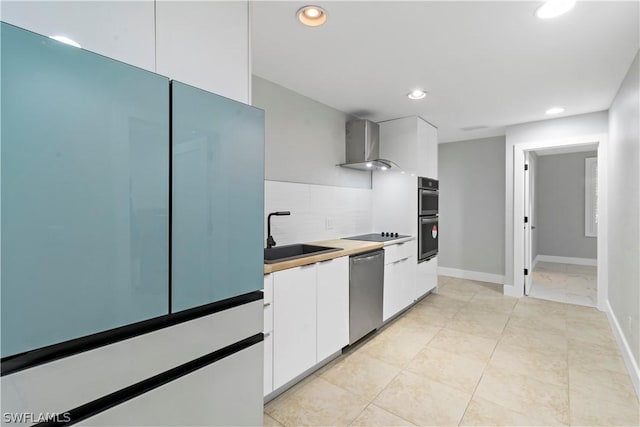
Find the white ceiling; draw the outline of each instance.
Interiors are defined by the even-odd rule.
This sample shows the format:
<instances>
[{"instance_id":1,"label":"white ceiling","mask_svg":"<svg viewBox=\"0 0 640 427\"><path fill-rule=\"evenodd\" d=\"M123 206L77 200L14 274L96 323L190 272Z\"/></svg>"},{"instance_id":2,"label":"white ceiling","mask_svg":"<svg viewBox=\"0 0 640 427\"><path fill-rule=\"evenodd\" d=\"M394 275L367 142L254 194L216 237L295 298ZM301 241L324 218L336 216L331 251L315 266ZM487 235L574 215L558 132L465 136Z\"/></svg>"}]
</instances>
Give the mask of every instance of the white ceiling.
<instances>
[{"instance_id":1,"label":"white ceiling","mask_svg":"<svg viewBox=\"0 0 640 427\"><path fill-rule=\"evenodd\" d=\"M439 142L477 138L504 134L504 126L549 118L543 111L559 104L567 109L558 117L608 109L639 47L640 2L580 1L569 14L550 20L540 20L533 15L540 2L523 1L473 2L326 1L305 3L295 1L258 1L253 3L252 32L252 67L255 74L337 109L364 118L379 121L412 115L419 115L439 128ZM318 4L328 11L328 22L320 28L303 27L294 16L297 9L306 4ZM411 101L405 95L418 86L429 92L424 100ZM461 127L488 126L485 130L461 131Z\"/></svg>"}]
</instances>

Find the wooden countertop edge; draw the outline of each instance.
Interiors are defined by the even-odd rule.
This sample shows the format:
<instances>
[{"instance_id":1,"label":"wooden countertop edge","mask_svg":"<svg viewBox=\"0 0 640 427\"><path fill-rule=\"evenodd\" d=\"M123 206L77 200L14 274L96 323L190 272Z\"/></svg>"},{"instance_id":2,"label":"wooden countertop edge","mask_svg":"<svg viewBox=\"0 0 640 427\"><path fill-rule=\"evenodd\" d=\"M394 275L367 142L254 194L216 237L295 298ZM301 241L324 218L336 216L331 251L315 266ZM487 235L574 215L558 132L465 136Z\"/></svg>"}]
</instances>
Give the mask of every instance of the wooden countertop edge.
<instances>
[{"instance_id":1,"label":"wooden countertop edge","mask_svg":"<svg viewBox=\"0 0 640 427\"><path fill-rule=\"evenodd\" d=\"M288 269L311 264L341 257L370 251L383 248L383 243L359 241L339 239L325 241L313 242L309 244L337 248L341 248L341 251L330 252L282 262L270 264L264 264L264 274L267 274Z\"/></svg>"}]
</instances>

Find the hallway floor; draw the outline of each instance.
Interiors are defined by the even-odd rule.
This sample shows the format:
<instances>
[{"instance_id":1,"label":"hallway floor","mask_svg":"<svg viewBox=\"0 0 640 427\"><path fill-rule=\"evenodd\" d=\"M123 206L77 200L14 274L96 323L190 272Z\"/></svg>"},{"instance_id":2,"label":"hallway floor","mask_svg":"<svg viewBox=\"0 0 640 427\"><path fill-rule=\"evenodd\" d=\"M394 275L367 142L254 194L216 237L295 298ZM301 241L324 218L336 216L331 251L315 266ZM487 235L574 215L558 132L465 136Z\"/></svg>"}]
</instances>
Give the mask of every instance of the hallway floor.
<instances>
[{"instance_id":1,"label":"hallway floor","mask_svg":"<svg viewBox=\"0 0 640 427\"><path fill-rule=\"evenodd\" d=\"M589 426L640 425L639 403L608 324L606 315L593 308L528 298L519 299L502 296L501 286L440 276L440 291L425 298L388 327L360 346L335 360L266 405L265 426L313 426L490 425L531 426L572 425Z\"/></svg>"},{"instance_id":2,"label":"hallway floor","mask_svg":"<svg viewBox=\"0 0 640 427\"><path fill-rule=\"evenodd\" d=\"M529 296L541 299L593 307L597 306L597 268L594 266L590 266L545 262L538 262L532 272L532 284Z\"/></svg>"}]
</instances>

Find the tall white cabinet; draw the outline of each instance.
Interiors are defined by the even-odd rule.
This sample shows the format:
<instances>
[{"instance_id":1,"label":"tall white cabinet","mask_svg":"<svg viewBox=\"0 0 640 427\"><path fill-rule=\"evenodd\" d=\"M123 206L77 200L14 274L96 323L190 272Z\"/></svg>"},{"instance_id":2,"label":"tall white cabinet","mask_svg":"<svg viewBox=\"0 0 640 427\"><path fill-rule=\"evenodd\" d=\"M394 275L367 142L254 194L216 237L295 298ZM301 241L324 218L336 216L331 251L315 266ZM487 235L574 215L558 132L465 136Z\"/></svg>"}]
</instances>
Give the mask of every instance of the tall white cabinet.
<instances>
[{"instance_id":1,"label":"tall white cabinet","mask_svg":"<svg viewBox=\"0 0 640 427\"><path fill-rule=\"evenodd\" d=\"M438 179L438 152L437 129L432 125L419 117L415 116L380 122L380 156L393 161L400 166L385 172L380 171L373 173L373 224L375 230L396 232L418 237L418 204L417 181L419 176ZM417 299L437 286L437 258L417 264L417 249L420 242L416 243L413 257L406 261L411 263L412 274L416 277L412 282L413 299ZM387 307L395 307L399 301L386 301ZM385 282L386 295L392 295L396 293L388 291ZM389 276L395 276L390 271Z\"/></svg>"}]
</instances>

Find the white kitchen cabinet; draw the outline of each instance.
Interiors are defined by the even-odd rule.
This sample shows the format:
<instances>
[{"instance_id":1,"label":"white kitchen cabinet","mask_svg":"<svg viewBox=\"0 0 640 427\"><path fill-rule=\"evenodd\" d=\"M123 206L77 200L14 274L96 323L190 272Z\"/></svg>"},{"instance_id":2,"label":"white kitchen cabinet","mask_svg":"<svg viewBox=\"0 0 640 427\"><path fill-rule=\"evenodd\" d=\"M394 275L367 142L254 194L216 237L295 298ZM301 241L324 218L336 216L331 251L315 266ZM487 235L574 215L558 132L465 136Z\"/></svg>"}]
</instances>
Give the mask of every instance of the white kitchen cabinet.
<instances>
[{"instance_id":1,"label":"white kitchen cabinet","mask_svg":"<svg viewBox=\"0 0 640 427\"><path fill-rule=\"evenodd\" d=\"M154 38L154 0L126 1L104 1L94 2L72 1L21 1L2 0L2 20L6 22L46 36L60 35L65 36L77 42L85 49L151 71L155 71Z\"/></svg>"},{"instance_id":2,"label":"white kitchen cabinet","mask_svg":"<svg viewBox=\"0 0 640 427\"><path fill-rule=\"evenodd\" d=\"M244 103L250 103L249 94L250 77L249 64L249 6L247 1L193 1L189 2L173 1L157 1L156 6L156 38L157 72L171 78Z\"/></svg>"},{"instance_id":3,"label":"white kitchen cabinet","mask_svg":"<svg viewBox=\"0 0 640 427\"><path fill-rule=\"evenodd\" d=\"M385 265L384 282L383 305L383 320L386 321L413 303L415 296L415 270L416 272L415 240L385 247Z\"/></svg>"},{"instance_id":4,"label":"white kitchen cabinet","mask_svg":"<svg viewBox=\"0 0 640 427\"><path fill-rule=\"evenodd\" d=\"M317 264L317 362L320 362L343 348L349 341L349 257L340 257Z\"/></svg>"},{"instance_id":5,"label":"white kitchen cabinet","mask_svg":"<svg viewBox=\"0 0 640 427\"><path fill-rule=\"evenodd\" d=\"M397 162L401 169L408 173L413 173L418 176L424 176L437 179L437 129L426 121L416 116L380 122L380 157Z\"/></svg>"},{"instance_id":6,"label":"white kitchen cabinet","mask_svg":"<svg viewBox=\"0 0 640 427\"><path fill-rule=\"evenodd\" d=\"M266 396L273 391L273 332L269 332L265 333L264 340L264 356L263 360L264 364L264 375L263 392L263 396Z\"/></svg>"},{"instance_id":7,"label":"white kitchen cabinet","mask_svg":"<svg viewBox=\"0 0 640 427\"><path fill-rule=\"evenodd\" d=\"M264 325L263 329L264 337L264 394L265 396L273 391L273 274L266 274L264 277L264 286L263 291L264 295L263 304L264 308L263 309Z\"/></svg>"},{"instance_id":8,"label":"white kitchen cabinet","mask_svg":"<svg viewBox=\"0 0 640 427\"><path fill-rule=\"evenodd\" d=\"M417 265L415 285L415 298L418 299L430 291L436 288L437 284L437 264L438 266L437 256L427 261L422 262Z\"/></svg>"},{"instance_id":9,"label":"white kitchen cabinet","mask_svg":"<svg viewBox=\"0 0 640 427\"><path fill-rule=\"evenodd\" d=\"M417 167L418 176L428 177L429 178L438 179L438 152L437 129L430 124L422 120L418 120L418 169Z\"/></svg>"},{"instance_id":10,"label":"white kitchen cabinet","mask_svg":"<svg viewBox=\"0 0 640 427\"><path fill-rule=\"evenodd\" d=\"M277 389L316 364L317 351L316 336L317 319L316 310L316 264L309 265L280 271L273 273L274 278L273 315L273 388Z\"/></svg>"}]
</instances>

